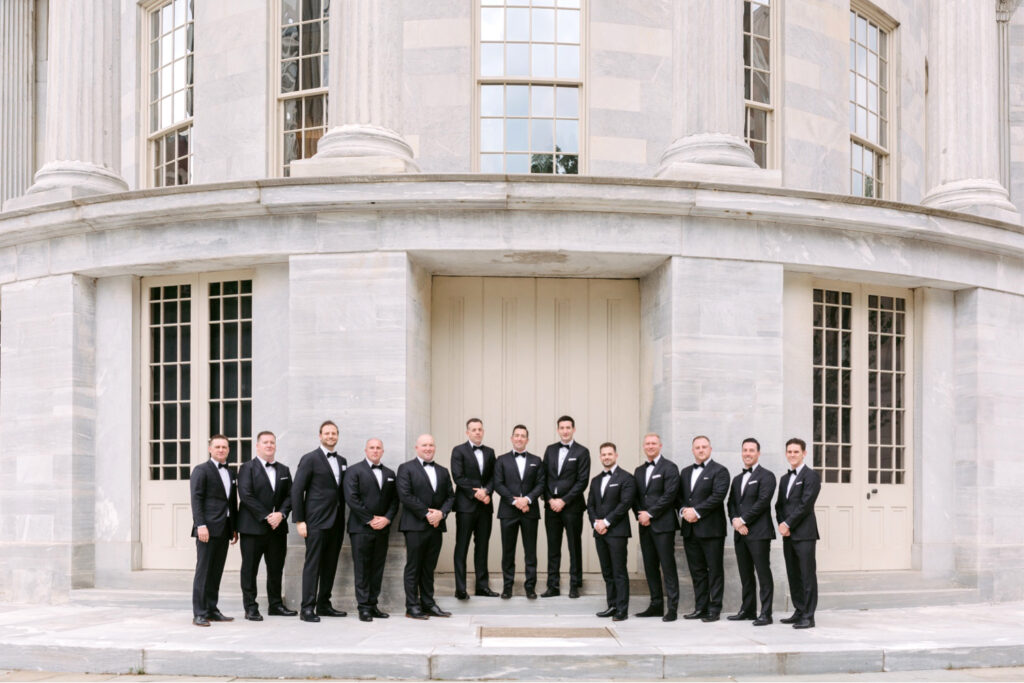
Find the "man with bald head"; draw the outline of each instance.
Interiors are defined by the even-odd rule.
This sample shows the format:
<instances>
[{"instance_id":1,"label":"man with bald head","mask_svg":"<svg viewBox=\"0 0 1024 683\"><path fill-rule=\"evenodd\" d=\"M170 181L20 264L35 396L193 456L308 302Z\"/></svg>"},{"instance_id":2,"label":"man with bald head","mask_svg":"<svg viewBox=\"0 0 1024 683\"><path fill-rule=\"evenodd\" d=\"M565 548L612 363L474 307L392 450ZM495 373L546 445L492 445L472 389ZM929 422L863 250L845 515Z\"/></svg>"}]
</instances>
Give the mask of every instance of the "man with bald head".
<instances>
[{"instance_id":1,"label":"man with bald head","mask_svg":"<svg viewBox=\"0 0 1024 683\"><path fill-rule=\"evenodd\" d=\"M349 467L343 481L344 497L350 512L348 524L353 559L354 587L360 621L371 621L375 618L388 618L388 614L379 609L378 604L388 547L390 525L398 509L396 474L381 463L384 449L381 439L371 438L364 444L365 459Z\"/></svg>"},{"instance_id":2,"label":"man with bald head","mask_svg":"<svg viewBox=\"0 0 1024 683\"><path fill-rule=\"evenodd\" d=\"M399 528L405 535L407 556L404 574L404 585L406 597L406 617L414 619L426 619L430 617L450 617L450 613L441 609L434 600L434 573L442 545L442 535L446 530L446 519L454 505L455 496L448 470L434 462L435 442L431 434L423 434L418 437L415 445L416 457L400 465L397 472L397 494L403 507Z\"/></svg>"}]
</instances>

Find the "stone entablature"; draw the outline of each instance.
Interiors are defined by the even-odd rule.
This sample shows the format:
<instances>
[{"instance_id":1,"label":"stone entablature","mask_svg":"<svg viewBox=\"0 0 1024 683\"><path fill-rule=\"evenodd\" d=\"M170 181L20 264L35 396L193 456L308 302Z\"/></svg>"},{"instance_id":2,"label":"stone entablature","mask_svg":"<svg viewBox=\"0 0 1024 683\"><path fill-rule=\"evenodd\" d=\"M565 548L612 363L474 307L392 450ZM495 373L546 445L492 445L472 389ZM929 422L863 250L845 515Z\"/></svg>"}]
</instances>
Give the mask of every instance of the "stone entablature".
<instances>
[{"instance_id":1,"label":"stone entablature","mask_svg":"<svg viewBox=\"0 0 1024 683\"><path fill-rule=\"evenodd\" d=\"M776 262L792 269L834 277L848 276L955 289L970 285L1024 294L1024 230L1018 225L927 207L813 192L657 180L610 178L548 178L427 174L407 176L259 180L118 193L0 214L0 284L64 272L94 275L141 274L279 262L299 253L405 250L435 272L446 273L456 251L460 268L479 269L481 274L638 277L647 273L664 257L676 255ZM625 219L631 230L620 230Z\"/></svg>"}]
</instances>

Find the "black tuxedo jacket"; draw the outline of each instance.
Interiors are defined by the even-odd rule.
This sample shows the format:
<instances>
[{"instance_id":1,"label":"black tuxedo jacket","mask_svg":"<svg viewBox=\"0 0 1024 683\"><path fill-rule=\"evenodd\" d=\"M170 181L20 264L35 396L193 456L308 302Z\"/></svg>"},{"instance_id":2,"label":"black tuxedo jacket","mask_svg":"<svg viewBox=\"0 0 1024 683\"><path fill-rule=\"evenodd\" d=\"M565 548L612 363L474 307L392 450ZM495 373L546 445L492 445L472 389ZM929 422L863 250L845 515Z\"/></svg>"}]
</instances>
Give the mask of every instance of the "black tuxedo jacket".
<instances>
[{"instance_id":1,"label":"black tuxedo jacket","mask_svg":"<svg viewBox=\"0 0 1024 683\"><path fill-rule=\"evenodd\" d=\"M494 489L501 497L497 515L499 519L508 519L527 518L540 519L540 499L544 493L545 475L541 460L537 455L527 452L523 478L520 477L514 453L510 451L498 458L495 465ZM528 513L523 513L513 505L513 497L527 496L531 501Z\"/></svg>"},{"instance_id":2,"label":"black tuxedo jacket","mask_svg":"<svg viewBox=\"0 0 1024 683\"><path fill-rule=\"evenodd\" d=\"M643 511L648 512L652 517L650 528L653 532L673 532L679 528L678 513L676 507L680 477L678 469L674 462L661 455L650 476L649 485L647 481L647 465L642 465L635 470L636 494L633 507L636 515Z\"/></svg>"},{"instance_id":3,"label":"black tuxedo jacket","mask_svg":"<svg viewBox=\"0 0 1024 683\"><path fill-rule=\"evenodd\" d=\"M344 498L349 509L348 530L350 534L380 534L389 532L390 525L380 530L373 530L368 524L374 516L383 516L392 522L398 510L398 498L395 472L386 467L382 469L382 485L379 486L369 463L364 459L346 470L343 482Z\"/></svg>"},{"instance_id":4,"label":"black tuxedo jacket","mask_svg":"<svg viewBox=\"0 0 1024 683\"><path fill-rule=\"evenodd\" d=\"M205 525L211 536L219 537L233 534L236 530L236 523L238 515L236 478L229 467L228 471L231 482L229 495L225 494L223 482L219 474L217 464L211 459L195 468L190 476L191 507L194 524L191 535L196 538L198 527Z\"/></svg>"},{"instance_id":5,"label":"black tuxedo jacket","mask_svg":"<svg viewBox=\"0 0 1024 683\"><path fill-rule=\"evenodd\" d=\"M454 489L447 469L438 464L434 465L437 482L437 489L433 490L424 466L417 457L400 464L397 473L397 493L403 509L399 525L399 531L424 531L432 528L426 518L428 509L438 509L444 514L438 528L443 532L447 531L446 518L453 508L455 499Z\"/></svg>"},{"instance_id":6,"label":"black tuxedo jacket","mask_svg":"<svg viewBox=\"0 0 1024 683\"><path fill-rule=\"evenodd\" d=\"M728 493L730 480L727 469L716 461L708 459L691 492L691 474L696 464L681 469L680 474L678 508L691 507L695 509L700 517L695 524L680 519L682 537L711 538L726 536L725 500Z\"/></svg>"},{"instance_id":7,"label":"black tuxedo jacket","mask_svg":"<svg viewBox=\"0 0 1024 683\"><path fill-rule=\"evenodd\" d=\"M282 463L276 461L276 488L271 487L269 475L263 461L258 458L254 458L241 466L237 481L239 504L239 510L237 526L239 533L264 535L269 533L288 534L287 518L291 511L291 476L288 467ZM273 512L281 512L285 519L273 530L265 518Z\"/></svg>"},{"instance_id":8,"label":"black tuxedo jacket","mask_svg":"<svg viewBox=\"0 0 1024 683\"><path fill-rule=\"evenodd\" d=\"M493 502L484 503L475 498L474 488L485 488L489 496L493 494L494 486L493 482L495 461L495 451L491 448L481 444L483 456L483 473L481 471L473 449L468 441L454 447L451 455L450 468L456 489L455 512L472 512L478 510L485 510L490 514L493 510Z\"/></svg>"},{"instance_id":9,"label":"black tuxedo jacket","mask_svg":"<svg viewBox=\"0 0 1024 683\"><path fill-rule=\"evenodd\" d=\"M785 522L789 528L791 540L816 540L820 538L817 526L814 505L820 492L821 482L818 473L805 464L799 473L788 496L786 495L790 479L793 475L787 473L783 475L779 483L779 493L775 507L778 524Z\"/></svg>"},{"instance_id":10,"label":"black tuxedo jacket","mask_svg":"<svg viewBox=\"0 0 1024 683\"><path fill-rule=\"evenodd\" d=\"M727 507L729 519L742 518L748 529L748 533L744 538L748 540L770 540L776 537L775 528L771 520L770 510L771 502L776 486L776 476L759 464L751 473L746 487L741 494L742 479L743 475L742 471L733 479Z\"/></svg>"},{"instance_id":11,"label":"black tuxedo jacket","mask_svg":"<svg viewBox=\"0 0 1024 683\"><path fill-rule=\"evenodd\" d=\"M558 470L559 451L561 443L557 442L546 447L543 460L545 471L545 479L544 496L546 500L561 498L565 503L565 511L582 510L585 506L585 493L590 473L590 453L588 448L574 441L569 449L560 474Z\"/></svg>"},{"instance_id":12,"label":"black tuxedo jacket","mask_svg":"<svg viewBox=\"0 0 1024 683\"><path fill-rule=\"evenodd\" d=\"M601 482L603 474L597 476L591 481L587 504L588 516L592 527L599 520L607 520L609 527L606 536L617 537L631 537L631 527L628 514L633 505L636 491L636 482L634 477L621 468L616 467L610 478L603 496L601 494ZM600 536L595 529L594 536Z\"/></svg>"},{"instance_id":13,"label":"black tuxedo jacket","mask_svg":"<svg viewBox=\"0 0 1024 683\"><path fill-rule=\"evenodd\" d=\"M305 522L310 529L329 529L344 524L344 509L343 486L335 481L334 475L327 458L321 448L317 448L301 457L292 483L292 515L294 523ZM348 463L340 454L338 459L342 483Z\"/></svg>"}]
</instances>

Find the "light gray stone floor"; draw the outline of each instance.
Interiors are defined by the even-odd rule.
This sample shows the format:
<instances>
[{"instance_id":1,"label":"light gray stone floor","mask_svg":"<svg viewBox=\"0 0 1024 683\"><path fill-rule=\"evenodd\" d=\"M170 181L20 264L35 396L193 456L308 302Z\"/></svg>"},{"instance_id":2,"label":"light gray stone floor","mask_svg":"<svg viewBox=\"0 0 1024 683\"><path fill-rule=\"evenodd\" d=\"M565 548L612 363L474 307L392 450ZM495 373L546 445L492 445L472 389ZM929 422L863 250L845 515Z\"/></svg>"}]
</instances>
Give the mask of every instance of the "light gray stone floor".
<instances>
[{"instance_id":1,"label":"light gray stone floor","mask_svg":"<svg viewBox=\"0 0 1024 683\"><path fill-rule=\"evenodd\" d=\"M1016 680L1024 678L1024 668L1024 603L983 604L892 609L818 611L817 628L801 632L780 624L755 629L749 622L694 623L632 618L616 624L593 616L604 600L589 596L574 601L564 597L536 601L475 598L465 603L442 597L441 605L455 613L452 618L413 622L397 612L390 619L364 623L351 616L310 625L295 618L267 617L263 623L244 622L241 612L222 600L222 610L238 620L202 629L192 626L187 593L78 590L70 604L41 606L0 605L0 666L11 680L80 680L85 672L112 674L146 673L125 680L162 680L175 675L259 678L368 678L474 680L646 680L669 679L760 680L791 679L869 680ZM568 638L481 637L481 626L570 629L608 628L603 638L584 631ZM103 675L86 680L111 680Z\"/></svg>"}]
</instances>

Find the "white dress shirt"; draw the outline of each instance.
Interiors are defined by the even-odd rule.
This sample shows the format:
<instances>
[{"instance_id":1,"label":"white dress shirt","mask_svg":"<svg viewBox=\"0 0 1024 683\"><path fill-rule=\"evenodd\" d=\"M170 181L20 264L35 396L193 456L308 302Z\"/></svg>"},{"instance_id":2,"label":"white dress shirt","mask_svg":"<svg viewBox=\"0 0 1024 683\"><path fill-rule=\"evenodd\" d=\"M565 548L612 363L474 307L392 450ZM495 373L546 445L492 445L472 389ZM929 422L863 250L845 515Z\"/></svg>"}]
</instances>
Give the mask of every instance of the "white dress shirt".
<instances>
[{"instance_id":1,"label":"white dress shirt","mask_svg":"<svg viewBox=\"0 0 1024 683\"><path fill-rule=\"evenodd\" d=\"M417 458L420 462L430 481L433 490L436 491L437 489L437 476L435 468L437 466L425 466L425 461L421 458Z\"/></svg>"},{"instance_id":2,"label":"white dress shirt","mask_svg":"<svg viewBox=\"0 0 1024 683\"><path fill-rule=\"evenodd\" d=\"M331 468L335 478L336 484L340 484L341 474L340 464L338 457L333 458L327 457L328 463ZM321 445L321 449L325 456L331 452Z\"/></svg>"},{"instance_id":3,"label":"white dress shirt","mask_svg":"<svg viewBox=\"0 0 1024 683\"><path fill-rule=\"evenodd\" d=\"M261 456L257 456L257 460L259 461L260 465L265 472L270 482L272 490L276 491L276 467L267 467L268 461L264 460Z\"/></svg>"},{"instance_id":4,"label":"white dress shirt","mask_svg":"<svg viewBox=\"0 0 1024 683\"><path fill-rule=\"evenodd\" d=\"M375 478L378 484L379 488L383 487L383 469L374 469L374 463L367 458L366 460L367 464L371 467L371 471Z\"/></svg>"},{"instance_id":5,"label":"white dress shirt","mask_svg":"<svg viewBox=\"0 0 1024 683\"><path fill-rule=\"evenodd\" d=\"M484 455L482 449L482 443L479 445L475 445L470 441L468 441L469 446L473 451L476 458L481 475L483 474L484 466Z\"/></svg>"}]
</instances>

